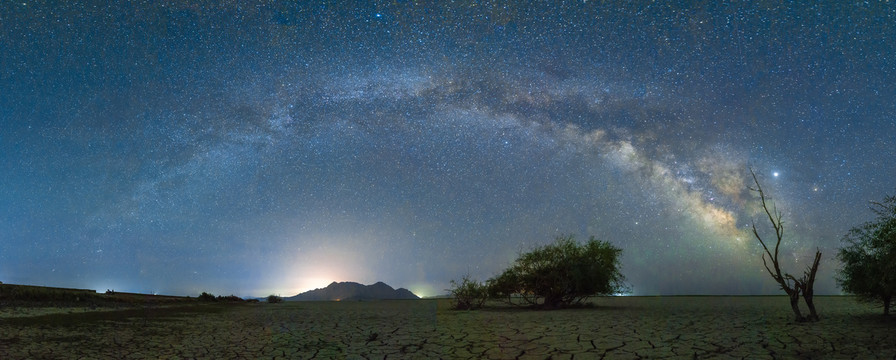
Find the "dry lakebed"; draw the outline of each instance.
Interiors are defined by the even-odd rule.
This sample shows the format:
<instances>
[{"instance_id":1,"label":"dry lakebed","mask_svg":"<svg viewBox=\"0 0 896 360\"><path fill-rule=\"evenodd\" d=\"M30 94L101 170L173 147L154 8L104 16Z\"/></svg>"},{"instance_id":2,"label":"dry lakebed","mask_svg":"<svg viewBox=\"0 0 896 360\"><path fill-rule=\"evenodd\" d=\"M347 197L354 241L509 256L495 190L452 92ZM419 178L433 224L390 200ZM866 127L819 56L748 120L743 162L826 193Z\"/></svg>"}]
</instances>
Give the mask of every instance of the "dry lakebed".
<instances>
[{"instance_id":1,"label":"dry lakebed","mask_svg":"<svg viewBox=\"0 0 896 360\"><path fill-rule=\"evenodd\" d=\"M185 305L129 308L100 311L79 308L27 309L0 308L0 359L372 359L397 358L420 359L871 359L896 357L896 319L883 317L880 308L854 301L852 297L815 297L822 321L814 323L794 323L786 297L774 296L738 297L709 296L705 297L604 297L592 299L594 307L546 311L497 306L475 311L450 311L448 299L351 302L306 302Z\"/></svg>"}]
</instances>

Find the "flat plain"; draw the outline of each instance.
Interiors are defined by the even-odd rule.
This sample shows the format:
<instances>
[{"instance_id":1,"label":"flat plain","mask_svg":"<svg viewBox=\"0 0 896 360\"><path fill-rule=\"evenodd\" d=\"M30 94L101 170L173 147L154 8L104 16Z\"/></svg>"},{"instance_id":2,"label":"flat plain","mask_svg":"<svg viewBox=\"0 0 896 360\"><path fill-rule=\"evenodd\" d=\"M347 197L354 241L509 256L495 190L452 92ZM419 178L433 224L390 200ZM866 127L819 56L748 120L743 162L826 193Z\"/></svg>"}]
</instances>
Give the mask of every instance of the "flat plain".
<instances>
[{"instance_id":1,"label":"flat plain","mask_svg":"<svg viewBox=\"0 0 896 360\"><path fill-rule=\"evenodd\" d=\"M0 359L196 359L382 359L386 358L511 359L851 359L896 358L896 319L882 317L880 308L856 302L850 297L815 297L821 321L813 323L794 323L786 297L605 297L592 299L594 307L546 311L497 306L475 311L450 311L448 299L353 302L291 302L276 304L220 304L148 307L98 312L75 308L53 311L0 311Z\"/></svg>"}]
</instances>

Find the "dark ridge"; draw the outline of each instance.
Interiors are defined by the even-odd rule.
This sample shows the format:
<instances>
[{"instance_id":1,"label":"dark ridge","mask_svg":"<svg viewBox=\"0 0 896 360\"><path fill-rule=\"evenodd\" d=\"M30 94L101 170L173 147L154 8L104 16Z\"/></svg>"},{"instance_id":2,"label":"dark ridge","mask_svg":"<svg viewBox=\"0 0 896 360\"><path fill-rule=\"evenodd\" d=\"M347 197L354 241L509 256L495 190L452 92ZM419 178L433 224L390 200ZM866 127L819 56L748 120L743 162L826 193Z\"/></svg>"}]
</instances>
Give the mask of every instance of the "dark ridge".
<instances>
[{"instance_id":1,"label":"dark ridge","mask_svg":"<svg viewBox=\"0 0 896 360\"><path fill-rule=\"evenodd\" d=\"M395 289L381 281L371 285L364 285L353 282L333 282L326 287L308 291L291 297L284 298L285 301L347 301L370 300L401 299L419 299L419 297L408 290L403 288Z\"/></svg>"}]
</instances>

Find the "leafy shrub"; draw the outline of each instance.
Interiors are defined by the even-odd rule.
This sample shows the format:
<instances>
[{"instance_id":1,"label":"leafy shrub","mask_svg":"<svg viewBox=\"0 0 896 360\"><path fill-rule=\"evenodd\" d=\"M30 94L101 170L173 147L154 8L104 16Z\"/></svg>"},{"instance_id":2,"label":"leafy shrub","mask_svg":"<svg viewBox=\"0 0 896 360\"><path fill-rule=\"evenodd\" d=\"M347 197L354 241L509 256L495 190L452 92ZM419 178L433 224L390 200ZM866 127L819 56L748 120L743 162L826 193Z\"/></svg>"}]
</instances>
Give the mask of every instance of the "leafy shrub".
<instances>
[{"instance_id":1,"label":"leafy shrub","mask_svg":"<svg viewBox=\"0 0 896 360\"><path fill-rule=\"evenodd\" d=\"M232 294L228 296L218 296L217 299L218 301L229 302L241 302L245 301L241 298Z\"/></svg>"},{"instance_id":2,"label":"leafy shrub","mask_svg":"<svg viewBox=\"0 0 896 360\"><path fill-rule=\"evenodd\" d=\"M448 290L453 298L452 308L459 310L469 310L481 308L489 296L489 291L485 284L479 282L471 279L469 275L465 275L459 283L453 280L451 282L452 288Z\"/></svg>"},{"instance_id":3,"label":"leafy shrub","mask_svg":"<svg viewBox=\"0 0 896 360\"><path fill-rule=\"evenodd\" d=\"M281 296L275 295L272 294L267 297L267 302L270 303L279 303L283 302L283 300Z\"/></svg>"},{"instance_id":4,"label":"leafy shrub","mask_svg":"<svg viewBox=\"0 0 896 360\"><path fill-rule=\"evenodd\" d=\"M211 302L216 301L216 297L212 294L206 292L202 292L198 297L197 299L200 301L207 302Z\"/></svg>"},{"instance_id":5,"label":"leafy shrub","mask_svg":"<svg viewBox=\"0 0 896 360\"><path fill-rule=\"evenodd\" d=\"M839 286L846 292L856 295L858 299L883 304L883 315L889 315L891 311L891 304L896 296L896 196L886 196L882 202L872 202L872 211L877 215L876 219L852 228L842 239L844 246L840 248L837 256L842 264L842 268L839 272L837 279Z\"/></svg>"},{"instance_id":6,"label":"leafy shrub","mask_svg":"<svg viewBox=\"0 0 896 360\"><path fill-rule=\"evenodd\" d=\"M498 276L488 281L488 294L493 297L506 299L507 303L514 303L514 299L521 299L524 304L536 305L549 309L558 308L581 303L589 296L600 295L607 295L619 292L624 288L624 278L619 269L619 257L621 250L604 241L597 240L592 236L587 243L581 245L571 236L561 236L553 243L520 255L513 265Z\"/></svg>"}]
</instances>

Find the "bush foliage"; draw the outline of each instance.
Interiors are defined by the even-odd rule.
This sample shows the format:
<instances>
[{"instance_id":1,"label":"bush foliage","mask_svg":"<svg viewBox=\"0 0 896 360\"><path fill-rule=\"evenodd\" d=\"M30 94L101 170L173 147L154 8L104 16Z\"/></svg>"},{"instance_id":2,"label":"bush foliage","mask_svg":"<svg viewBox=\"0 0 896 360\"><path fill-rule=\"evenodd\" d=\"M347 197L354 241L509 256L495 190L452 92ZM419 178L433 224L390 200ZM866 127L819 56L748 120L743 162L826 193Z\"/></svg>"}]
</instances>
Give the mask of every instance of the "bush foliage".
<instances>
[{"instance_id":1,"label":"bush foliage","mask_svg":"<svg viewBox=\"0 0 896 360\"><path fill-rule=\"evenodd\" d=\"M279 303L283 302L283 300L281 296L275 295L272 294L267 297L267 302L270 303Z\"/></svg>"},{"instance_id":2,"label":"bush foliage","mask_svg":"<svg viewBox=\"0 0 896 360\"><path fill-rule=\"evenodd\" d=\"M216 300L220 302L242 302L245 300L240 297L239 297L232 294L231 295L225 296L217 296Z\"/></svg>"},{"instance_id":3,"label":"bush foliage","mask_svg":"<svg viewBox=\"0 0 896 360\"><path fill-rule=\"evenodd\" d=\"M459 283L453 280L451 282L452 288L449 290L454 300L452 307L459 310L471 310L481 308L487 300L489 291L486 285L478 281L471 279L469 275L465 275Z\"/></svg>"},{"instance_id":4,"label":"bush foliage","mask_svg":"<svg viewBox=\"0 0 896 360\"><path fill-rule=\"evenodd\" d=\"M510 304L515 296L521 299L525 304L536 305L549 309L565 307L582 303L588 296L613 294L624 290L624 278L619 269L619 256L622 250L615 247L608 242L597 240L592 236L586 244L579 244L573 236L559 236L554 243L540 247L519 256L512 266L495 278L489 281L489 291L491 296L506 299Z\"/></svg>"},{"instance_id":5,"label":"bush foliage","mask_svg":"<svg viewBox=\"0 0 896 360\"><path fill-rule=\"evenodd\" d=\"M622 250L615 247L608 242L597 240L592 236L585 244L578 243L572 235L559 237L552 243L523 254L504 272L482 284L466 276L459 282L452 281L451 295L455 296L455 309L473 309L482 307L486 300L490 298L502 300L509 304L537 306L548 309L553 309L582 304L590 296L619 293L625 289L624 278L620 271L619 258Z\"/></svg>"},{"instance_id":6,"label":"bush foliage","mask_svg":"<svg viewBox=\"0 0 896 360\"><path fill-rule=\"evenodd\" d=\"M877 219L853 228L843 237L842 241L845 246L839 249L838 259L842 262L843 266L838 275L837 281L843 290L857 296L863 300L882 303L884 310L884 314L889 315L892 301L896 292L896 196L887 196L882 203L873 202L872 211L877 215Z\"/></svg>"}]
</instances>

